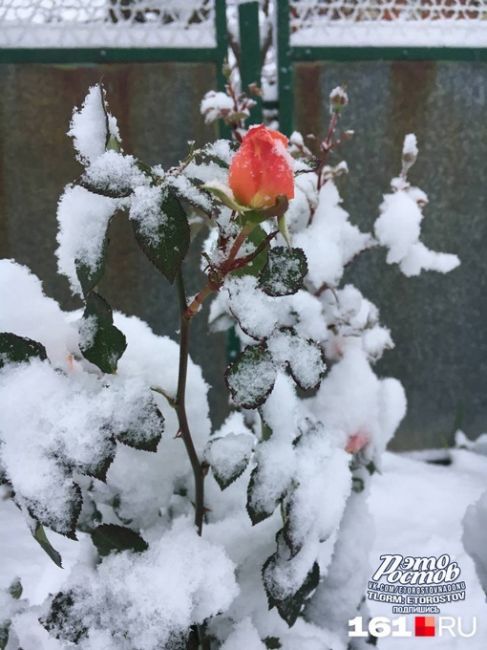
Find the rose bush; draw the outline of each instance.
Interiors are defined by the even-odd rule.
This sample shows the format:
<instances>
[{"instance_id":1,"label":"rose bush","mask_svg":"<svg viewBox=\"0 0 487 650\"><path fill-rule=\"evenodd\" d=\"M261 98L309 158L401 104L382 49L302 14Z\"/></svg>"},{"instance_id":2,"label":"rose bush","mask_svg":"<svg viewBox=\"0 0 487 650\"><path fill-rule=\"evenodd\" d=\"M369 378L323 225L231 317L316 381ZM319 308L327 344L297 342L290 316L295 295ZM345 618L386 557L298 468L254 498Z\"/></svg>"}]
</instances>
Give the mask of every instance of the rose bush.
<instances>
[{"instance_id":1,"label":"rose bush","mask_svg":"<svg viewBox=\"0 0 487 650\"><path fill-rule=\"evenodd\" d=\"M83 171L77 181L66 187L58 206L58 266L85 305L82 311L68 314L43 294L41 284L26 268L9 261L0 263L0 368L0 477L3 497L14 500L37 542L58 566L62 559L46 535L45 527L80 541L81 552L60 590L38 610L19 600L19 589L1 595L5 612L0 620L0 644L31 650L77 647L87 650L217 649L343 650L348 646L347 621L358 610L367 616L364 597L371 526L366 501L371 476L380 465L382 454L405 412L405 394L397 379L377 377L372 366L393 343L389 330L380 324L378 309L353 286L342 284L345 269L362 251L381 244L389 250L388 260L410 276L426 268L447 272L459 262L455 257L430 251L420 240L424 193L409 184L408 173L417 155L415 136L406 137L401 171L381 206L375 237L353 226L341 204L337 183L347 166L331 158L347 132L339 133L339 120L348 101L344 89L332 91L330 128L313 152L297 132L289 138L260 124L245 132L241 123L234 127L235 143L223 140L190 151L186 160L168 170L148 165L123 151L123 141L102 87L96 85L73 116L70 132ZM165 279L175 284L180 316L179 344L155 335L140 320L114 313L98 288L104 272L111 220L127 214L138 246ZM219 430L213 430L208 416L207 385L188 355L192 321L211 295L210 327L218 332L233 327L242 349L226 371L231 412ZM194 297L186 296L184 272L194 224L204 220L209 230L201 260L206 282ZM213 94L203 101L204 115L228 120L228 103Z\"/></svg>"}]
</instances>

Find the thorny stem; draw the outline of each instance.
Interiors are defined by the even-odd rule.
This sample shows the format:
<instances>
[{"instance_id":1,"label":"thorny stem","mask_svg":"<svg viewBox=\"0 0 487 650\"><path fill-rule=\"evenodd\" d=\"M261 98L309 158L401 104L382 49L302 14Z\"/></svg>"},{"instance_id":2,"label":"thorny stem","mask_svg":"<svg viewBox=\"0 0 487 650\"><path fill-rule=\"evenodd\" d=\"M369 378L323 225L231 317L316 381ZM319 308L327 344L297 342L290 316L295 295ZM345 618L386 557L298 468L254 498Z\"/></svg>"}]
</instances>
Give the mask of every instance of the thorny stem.
<instances>
[{"instance_id":1,"label":"thorny stem","mask_svg":"<svg viewBox=\"0 0 487 650\"><path fill-rule=\"evenodd\" d=\"M210 278L205 286L198 293L184 311L184 317L188 322L198 312L203 303L210 295L221 287L223 277L234 268L236 256L247 237L257 225L252 223L244 226L237 236L233 243L227 258L220 267L221 277L219 281Z\"/></svg>"},{"instance_id":2,"label":"thorny stem","mask_svg":"<svg viewBox=\"0 0 487 650\"><path fill-rule=\"evenodd\" d=\"M175 404L181 436L185 445L191 464L194 476L195 488L195 525L200 536L202 532L204 513L204 480L208 466L199 460L192 438L187 417L185 401L189 348L189 342L190 320L186 316L187 302L183 276L180 270L176 278L180 308L180 342L178 383Z\"/></svg>"},{"instance_id":3,"label":"thorny stem","mask_svg":"<svg viewBox=\"0 0 487 650\"><path fill-rule=\"evenodd\" d=\"M333 138L338 122L339 114L337 111L333 111L330 120L328 131L326 137L321 146L321 150L323 153L317 172L318 176L318 190L320 190L322 183L322 171L326 161L329 153L333 148Z\"/></svg>"},{"instance_id":4,"label":"thorny stem","mask_svg":"<svg viewBox=\"0 0 487 650\"><path fill-rule=\"evenodd\" d=\"M330 152L336 145L333 139L337 127L339 116L339 112L333 110L330 120L327 134L320 147L322 154L320 161L316 168L317 180L317 189L319 193L323 183L323 169L327 160L328 155ZM314 215L314 211L312 211L310 215L308 226L312 223Z\"/></svg>"}]
</instances>

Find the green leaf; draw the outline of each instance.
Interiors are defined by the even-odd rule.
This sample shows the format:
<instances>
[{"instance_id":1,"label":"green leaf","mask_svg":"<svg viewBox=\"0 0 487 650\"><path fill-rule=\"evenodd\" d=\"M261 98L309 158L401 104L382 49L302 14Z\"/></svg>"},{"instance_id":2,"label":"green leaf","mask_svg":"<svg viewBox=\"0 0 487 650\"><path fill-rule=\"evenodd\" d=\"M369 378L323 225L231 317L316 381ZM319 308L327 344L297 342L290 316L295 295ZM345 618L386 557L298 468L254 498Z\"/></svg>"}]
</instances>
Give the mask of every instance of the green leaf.
<instances>
[{"instance_id":1,"label":"green leaf","mask_svg":"<svg viewBox=\"0 0 487 650\"><path fill-rule=\"evenodd\" d=\"M128 550L136 552L143 552L148 549L148 545L144 539L136 532L129 528L112 524L102 524L93 530L91 534L92 540L98 551L99 555L103 557L108 555L112 552L120 552Z\"/></svg>"},{"instance_id":2,"label":"green leaf","mask_svg":"<svg viewBox=\"0 0 487 650\"><path fill-rule=\"evenodd\" d=\"M96 459L96 461L89 464L81 465L79 468L82 473L99 480L103 482L106 482L108 470L113 462L116 452L116 447L115 442L111 440L108 444L108 446L104 454L101 458Z\"/></svg>"},{"instance_id":3,"label":"green leaf","mask_svg":"<svg viewBox=\"0 0 487 650\"><path fill-rule=\"evenodd\" d=\"M116 371L118 361L126 348L126 339L123 333L114 326L112 311L107 302L98 294L91 292L86 297L86 305L80 329L81 338L80 349L84 357L104 372L111 374Z\"/></svg>"},{"instance_id":4,"label":"green leaf","mask_svg":"<svg viewBox=\"0 0 487 650\"><path fill-rule=\"evenodd\" d=\"M264 403L274 386L277 371L266 345L262 344L247 347L227 369L225 376L226 382L235 403L241 407L254 409Z\"/></svg>"},{"instance_id":5,"label":"green leaf","mask_svg":"<svg viewBox=\"0 0 487 650\"><path fill-rule=\"evenodd\" d=\"M77 612L76 603L76 598L80 598L80 594L75 594L71 590L64 592L60 592L54 596L47 614L38 620L48 632L57 639L61 639L75 644L88 633L88 629L85 624L82 617L81 612ZM88 595L82 594L86 597Z\"/></svg>"},{"instance_id":6,"label":"green leaf","mask_svg":"<svg viewBox=\"0 0 487 650\"><path fill-rule=\"evenodd\" d=\"M164 430L164 417L153 401L151 401L144 411L144 421L137 423L137 428L131 429L117 434L117 438L121 443L139 450L151 452L156 452ZM158 428L154 427L154 422L158 422Z\"/></svg>"},{"instance_id":7,"label":"green leaf","mask_svg":"<svg viewBox=\"0 0 487 650\"><path fill-rule=\"evenodd\" d=\"M4 367L7 363L16 363L27 362L32 358L38 358L46 361L47 357L46 351L43 345L31 339L25 337L21 337L12 333L4 332L0 334L0 368Z\"/></svg>"},{"instance_id":8,"label":"green leaf","mask_svg":"<svg viewBox=\"0 0 487 650\"><path fill-rule=\"evenodd\" d=\"M22 597L23 588L20 580L21 579L17 577L10 585L8 589L8 592L13 599L18 600Z\"/></svg>"},{"instance_id":9,"label":"green leaf","mask_svg":"<svg viewBox=\"0 0 487 650\"><path fill-rule=\"evenodd\" d=\"M308 271L308 267L306 257L304 251L299 248L288 248L279 246L271 249L268 254L267 263L260 277L260 285L263 291L271 296L284 296L294 294L303 287L304 279Z\"/></svg>"},{"instance_id":10,"label":"green leaf","mask_svg":"<svg viewBox=\"0 0 487 650\"><path fill-rule=\"evenodd\" d=\"M132 220L136 239L143 252L159 271L173 284L175 278L188 251L190 240L190 231L186 215L179 201L170 191L162 195L161 214L163 218L157 230L149 235L142 229L139 221Z\"/></svg>"},{"instance_id":11,"label":"green leaf","mask_svg":"<svg viewBox=\"0 0 487 650\"><path fill-rule=\"evenodd\" d=\"M78 279L82 289L83 295L87 296L96 286L100 282L105 270L105 259L108 246L108 231L107 229L103 242L100 256L94 269L91 268L80 260L75 260L75 266Z\"/></svg>"},{"instance_id":12,"label":"green leaf","mask_svg":"<svg viewBox=\"0 0 487 650\"><path fill-rule=\"evenodd\" d=\"M267 246L247 265L233 271L232 275L240 277L248 275L258 276L266 264L268 253ZM257 248L266 238L266 233L260 226L256 226L247 237L247 241L250 241Z\"/></svg>"},{"instance_id":13,"label":"green leaf","mask_svg":"<svg viewBox=\"0 0 487 650\"><path fill-rule=\"evenodd\" d=\"M276 554L272 554L265 563L262 571L265 590L268 598L269 609L276 607L280 615L291 628L302 611L305 602L318 585L320 576L319 565L315 562L307 575L305 580L296 593L285 598L279 598L273 591L273 581L270 575L275 567L276 561Z\"/></svg>"},{"instance_id":14,"label":"green leaf","mask_svg":"<svg viewBox=\"0 0 487 650\"><path fill-rule=\"evenodd\" d=\"M56 551L49 541L47 537L43 526L36 520L32 533L34 538L51 559L59 568L63 568L62 565L62 558L58 551Z\"/></svg>"},{"instance_id":15,"label":"green leaf","mask_svg":"<svg viewBox=\"0 0 487 650\"><path fill-rule=\"evenodd\" d=\"M285 495L287 489L277 497L272 505L271 509L267 510L262 509L255 501L254 496L254 491L259 479L259 466L257 466L252 471L247 491L247 498L246 509L253 525L256 525L260 523L271 516Z\"/></svg>"},{"instance_id":16,"label":"green leaf","mask_svg":"<svg viewBox=\"0 0 487 650\"><path fill-rule=\"evenodd\" d=\"M263 641L265 645L268 650L279 650L282 646L282 645L278 637L268 636Z\"/></svg>"},{"instance_id":17,"label":"green leaf","mask_svg":"<svg viewBox=\"0 0 487 650\"><path fill-rule=\"evenodd\" d=\"M241 476L247 467L253 452L254 438L246 434L240 434L230 433L221 437L210 439L205 451L205 457L211 468L214 477L220 488L224 490Z\"/></svg>"},{"instance_id":18,"label":"green leaf","mask_svg":"<svg viewBox=\"0 0 487 650\"><path fill-rule=\"evenodd\" d=\"M7 646L9 638L9 634L11 623L10 619L1 625L0 626L0 650L4 650Z\"/></svg>"},{"instance_id":19,"label":"green leaf","mask_svg":"<svg viewBox=\"0 0 487 650\"><path fill-rule=\"evenodd\" d=\"M216 181L214 182L208 182L200 187L205 190L216 198L221 203L232 210L242 215L250 211L251 209L238 203L234 197L230 188Z\"/></svg>"}]
</instances>

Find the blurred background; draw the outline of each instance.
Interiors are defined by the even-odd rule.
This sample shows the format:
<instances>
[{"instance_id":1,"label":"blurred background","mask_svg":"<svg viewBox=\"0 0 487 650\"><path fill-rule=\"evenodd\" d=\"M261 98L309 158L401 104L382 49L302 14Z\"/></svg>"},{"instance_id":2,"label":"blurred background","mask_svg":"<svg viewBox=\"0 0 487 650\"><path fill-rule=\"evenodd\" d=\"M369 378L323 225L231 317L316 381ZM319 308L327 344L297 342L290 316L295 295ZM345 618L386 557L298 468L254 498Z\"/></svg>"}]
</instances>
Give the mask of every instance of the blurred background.
<instances>
[{"instance_id":1,"label":"blurred background","mask_svg":"<svg viewBox=\"0 0 487 650\"><path fill-rule=\"evenodd\" d=\"M404 278L394 266L387 267L382 250L367 251L346 277L380 308L383 323L391 328L396 347L379 362L379 374L397 376L405 386L410 408L391 446L400 450L450 446L459 426L475 438L487 422L487 321L486 191L487 120L486 97L487 7L475 0L440 0L424 2L365 0L226 3L222 0L0 0L0 255L27 265L43 280L45 291L68 310L81 307L56 269L56 205L64 186L82 172L66 134L73 107L80 105L90 85L102 81L106 87L111 111L118 118L125 150L151 164L173 165L186 156L189 139L201 144L218 136L218 129L205 125L198 106L205 92L222 86L221 66L226 57L240 72L243 86L256 81L264 94L252 117L280 121L281 131L323 134L328 124L328 94L335 85L346 84L350 99L342 125L356 132L342 152L351 172L340 184L344 206L361 230L371 228L391 178L399 173L402 142L406 133L416 133L421 154L409 177L430 196L423 227L425 245L460 255L462 266L449 275L426 273L417 278ZM156 332L176 337L177 309L173 292L138 250L125 216L113 220L107 270L100 290L115 309L144 318ZM209 333L205 317L195 318L191 355L205 370L213 419L218 426L228 409L223 373L227 364L228 342L224 335ZM190 293L201 286L197 261L201 238L194 245L193 265L187 277ZM240 31L254 47L240 45Z\"/></svg>"}]
</instances>

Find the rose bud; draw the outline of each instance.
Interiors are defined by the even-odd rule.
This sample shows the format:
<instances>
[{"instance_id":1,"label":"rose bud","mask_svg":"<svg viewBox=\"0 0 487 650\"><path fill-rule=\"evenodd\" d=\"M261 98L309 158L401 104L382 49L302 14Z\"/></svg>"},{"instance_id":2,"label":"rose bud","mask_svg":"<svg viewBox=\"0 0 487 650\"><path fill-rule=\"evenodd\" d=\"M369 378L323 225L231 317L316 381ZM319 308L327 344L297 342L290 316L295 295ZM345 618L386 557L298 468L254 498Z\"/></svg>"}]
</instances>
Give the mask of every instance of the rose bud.
<instances>
[{"instance_id":1,"label":"rose bud","mask_svg":"<svg viewBox=\"0 0 487 650\"><path fill-rule=\"evenodd\" d=\"M340 113L343 108L348 104L348 95L343 87L338 86L331 91L329 99L330 99L330 113Z\"/></svg>"},{"instance_id":2,"label":"rose bud","mask_svg":"<svg viewBox=\"0 0 487 650\"><path fill-rule=\"evenodd\" d=\"M349 453L355 454L362 450L369 442L369 436L363 432L359 432L350 436L349 437L345 449Z\"/></svg>"},{"instance_id":3,"label":"rose bud","mask_svg":"<svg viewBox=\"0 0 487 650\"><path fill-rule=\"evenodd\" d=\"M287 150L288 138L279 132L269 129L263 125L258 125L250 128L245 136L239 149L232 159L229 172L229 184L237 201L241 204L257 210L274 206L278 197L282 196L292 200L294 196L294 188L293 161Z\"/></svg>"}]
</instances>

